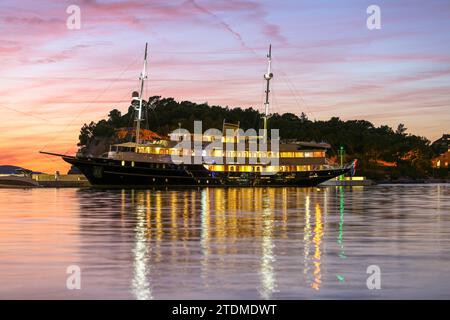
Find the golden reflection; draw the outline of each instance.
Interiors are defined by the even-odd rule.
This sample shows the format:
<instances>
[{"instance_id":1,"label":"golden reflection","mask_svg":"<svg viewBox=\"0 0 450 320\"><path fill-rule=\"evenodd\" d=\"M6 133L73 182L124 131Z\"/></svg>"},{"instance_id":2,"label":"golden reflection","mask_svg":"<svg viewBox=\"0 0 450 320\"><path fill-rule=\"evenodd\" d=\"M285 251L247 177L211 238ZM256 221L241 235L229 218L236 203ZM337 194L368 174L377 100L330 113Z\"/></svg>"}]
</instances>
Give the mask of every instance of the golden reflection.
<instances>
[{"instance_id":1,"label":"golden reflection","mask_svg":"<svg viewBox=\"0 0 450 320\"><path fill-rule=\"evenodd\" d=\"M184 201L183 206L183 243L185 248L187 248L186 245L186 240L190 239L189 238L189 200L187 192L185 192L183 197Z\"/></svg>"},{"instance_id":2,"label":"golden reflection","mask_svg":"<svg viewBox=\"0 0 450 320\"><path fill-rule=\"evenodd\" d=\"M288 209L288 190L287 188L283 188L282 191L282 222L283 220L282 228L283 238L288 238L287 233L287 229Z\"/></svg>"},{"instance_id":3,"label":"golden reflection","mask_svg":"<svg viewBox=\"0 0 450 320\"><path fill-rule=\"evenodd\" d=\"M151 233L152 229L151 220L151 202L150 191L147 190L146 193L146 217L148 233L148 238L152 239L151 238Z\"/></svg>"},{"instance_id":4,"label":"golden reflection","mask_svg":"<svg viewBox=\"0 0 450 320\"><path fill-rule=\"evenodd\" d=\"M238 219L238 211L236 202L232 203L228 200L230 196L230 189L227 189L226 200L225 198L223 202L224 206L227 206L226 215L228 217L227 222L228 235L228 239L231 245L231 250L230 252L234 254L238 252L238 248L235 244L238 238L239 234L239 229L240 225ZM232 192L235 196L235 190L232 190Z\"/></svg>"},{"instance_id":5,"label":"golden reflection","mask_svg":"<svg viewBox=\"0 0 450 320\"><path fill-rule=\"evenodd\" d=\"M136 209L135 245L133 251L134 258L133 265L133 270L132 291L137 300L144 300L153 299L150 280L150 254L151 246L148 240L148 233L149 229L147 226L147 220L148 212L144 206L143 193L138 193Z\"/></svg>"},{"instance_id":6,"label":"golden reflection","mask_svg":"<svg viewBox=\"0 0 450 320\"><path fill-rule=\"evenodd\" d=\"M178 211L177 196L177 192L172 191L171 193L170 191L170 200L169 204L170 208L170 230L171 242L170 240L172 254L171 255L171 260L174 264L177 257L177 251L178 243L177 245L178 237L178 228L177 217Z\"/></svg>"},{"instance_id":7,"label":"golden reflection","mask_svg":"<svg viewBox=\"0 0 450 320\"><path fill-rule=\"evenodd\" d=\"M162 216L162 206L161 191L157 191L155 195L155 213L156 223L155 221L156 227L156 261L159 262L161 261L161 245L163 230L161 214Z\"/></svg>"},{"instance_id":8,"label":"golden reflection","mask_svg":"<svg viewBox=\"0 0 450 320\"><path fill-rule=\"evenodd\" d=\"M273 265L275 261L274 250L275 246L272 239L272 235L274 227L273 220L273 207L275 202L274 195L274 189L266 189L269 193L264 195L262 215L262 251L260 272L261 278L261 285L260 294L263 299L270 299L276 288L276 283Z\"/></svg>"},{"instance_id":9,"label":"golden reflection","mask_svg":"<svg viewBox=\"0 0 450 320\"><path fill-rule=\"evenodd\" d=\"M210 211L209 194L209 190L210 189L206 188L201 191L201 239L200 241L202 253L202 257L201 266L202 264L201 272L201 276L205 282L205 286L208 287L208 268L210 249L210 234L209 236L210 228Z\"/></svg>"},{"instance_id":10,"label":"golden reflection","mask_svg":"<svg viewBox=\"0 0 450 320\"><path fill-rule=\"evenodd\" d=\"M216 273L243 267L250 262L237 258L243 254L259 254L257 291L262 299L271 299L277 290L275 263L277 257L275 239L288 238L288 225L301 223L304 218L303 241L303 257L304 261L303 272L308 286L316 290L320 289L322 281L321 260L326 210L323 206L323 196L316 193L313 189L293 190L286 188L205 188L192 191L140 191L122 192L122 202L121 211L132 210L136 215L125 215L125 217L136 216L132 290L137 299L151 299L153 295L150 278L150 271L167 261L171 266L186 263L181 258L189 259L191 251L200 250L199 276L205 288L213 286L211 279ZM299 208L305 206L304 216L289 217L290 208ZM245 247L240 246L241 242L247 243ZM152 272L159 274L160 269Z\"/></svg>"},{"instance_id":11,"label":"golden reflection","mask_svg":"<svg viewBox=\"0 0 450 320\"><path fill-rule=\"evenodd\" d=\"M313 240L315 246L314 259L314 270L313 274L314 276L314 280L311 286L314 289L319 290L321 285L322 280L321 271L321 244L323 235L323 231L322 216L320 205L318 202L315 207L315 223L314 232L315 234Z\"/></svg>"},{"instance_id":12,"label":"golden reflection","mask_svg":"<svg viewBox=\"0 0 450 320\"><path fill-rule=\"evenodd\" d=\"M197 216L198 215L194 214L198 212L197 205L197 199L199 192L197 191L192 191L191 194L190 200L191 212L193 213L191 216L191 220L190 224L191 228L195 228L197 225L196 220Z\"/></svg>"},{"instance_id":13,"label":"golden reflection","mask_svg":"<svg viewBox=\"0 0 450 320\"><path fill-rule=\"evenodd\" d=\"M123 219L125 215L125 210L126 200L125 202L126 196L125 189L122 189L121 192L121 211L120 209L121 214L121 218Z\"/></svg>"},{"instance_id":14,"label":"golden reflection","mask_svg":"<svg viewBox=\"0 0 450 320\"><path fill-rule=\"evenodd\" d=\"M177 227L177 210L178 212L177 203L177 193L175 192L171 192L170 200L171 218L171 226L170 231L171 237L173 241L177 241L178 230Z\"/></svg>"},{"instance_id":15,"label":"golden reflection","mask_svg":"<svg viewBox=\"0 0 450 320\"><path fill-rule=\"evenodd\" d=\"M306 195L305 200L305 218L304 235L303 239L304 245L304 268L303 273L304 273L306 278L305 278L307 283L309 282L307 276L308 278L309 266L310 254L311 238L312 234L311 230L311 226L310 199L310 195Z\"/></svg>"},{"instance_id":16,"label":"golden reflection","mask_svg":"<svg viewBox=\"0 0 450 320\"><path fill-rule=\"evenodd\" d=\"M218 250L218 254L223 255L226 253L226 247L225 243L227 236L226 214L224 204L224 189L216 189L213 194L214 198L213 197L214 208L215 230L216 228L215 236L218 245L217 250Z\"/></svg>"}]
</instances>

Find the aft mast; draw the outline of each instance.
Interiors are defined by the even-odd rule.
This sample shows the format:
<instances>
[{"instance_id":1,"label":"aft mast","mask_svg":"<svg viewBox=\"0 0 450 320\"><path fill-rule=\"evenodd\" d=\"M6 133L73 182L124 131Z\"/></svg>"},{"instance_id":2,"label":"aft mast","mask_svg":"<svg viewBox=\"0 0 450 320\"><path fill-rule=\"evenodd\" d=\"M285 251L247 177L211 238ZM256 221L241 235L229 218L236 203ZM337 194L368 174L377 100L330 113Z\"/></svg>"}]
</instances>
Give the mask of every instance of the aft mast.
<instances>
[{"instance_id":1,"label":"aft mast","mask_svg":"<svg viewBox=\"0 0 450 320\"><path fill-rule=\"evenodd\" d=\"M270 81L273 77L273 74L271 68L271 46L270 44L269 49L267 56L268 62L268 67L267 72L268 73L264 74L264 79L266 80L265 101L264 105L265 109L264 114L263 120L264 118L264 140L268 139L267 138L268 121L269 115L269 101L270 85Z\"/></svg>"},{"instance_id":2,"label":"aft mast","mask_svg":"<svg viewBox=\"0 0 450 320\"><path fill-rule=\"evenodd\" d=\"M142 100L144 85L145 80L147 80L147 49L148 43L146 43L145 50L143 72L142 70L139 80L140 78L140 83L139 102L139 106L140 107L136 108L137 113L136 126L136 145L140 144L140 124L143 119L142 118Z\"/></svg>"}]
</instances>

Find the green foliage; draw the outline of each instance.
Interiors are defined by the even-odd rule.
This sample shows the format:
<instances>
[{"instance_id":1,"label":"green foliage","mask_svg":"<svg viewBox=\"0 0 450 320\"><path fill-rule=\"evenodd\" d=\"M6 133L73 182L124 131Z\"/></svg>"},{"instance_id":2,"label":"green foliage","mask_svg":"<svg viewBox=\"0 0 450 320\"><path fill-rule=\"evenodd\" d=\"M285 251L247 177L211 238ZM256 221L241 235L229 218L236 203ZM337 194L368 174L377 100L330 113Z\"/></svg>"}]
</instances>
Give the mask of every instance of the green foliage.
<instances>
[{"instance_id":1,"label":"green foliage","mask_svg":"<svg viewBox=\"0 0 450 320\"><path fill-rule=\"evenodd\" d=\"M359 162L358 174L362 174L375 179L398 178L406 177L413 178L422 178L431 174L431 165L430 160L435 154L431 148L428 139L406 133L406 128L403 124L399 124L395 131L391 127L384 125L376 127L369 121L361 120L352 120L344 121L335 116L326 121L310 121L303 112L300 116L290 113L281 114L275 113L269 120L269 128L279 128L281 139L296 139L305 141L328 142L333 147L329 151L329 156L336 156L339 146L344 146L347 161L357 158ZM182 128L193 131L193 120L203 120L203 130L214 128L222 129L223 121L235 123L240 122L240 127L245 130L250 128L259 129L262 125L262 114L253 108L244 109L212 106L185 101L178 102L171 98L162 98L158 96L154 96L144 103L144 123L149 129L165 136L181 124ZM102 120L96 123L85 124L81 129L79 139L79 146L87 146L94 138L109 138L113 136L115 129L123 127L132 127L134 117L134 108L130 107L124 116L118 109L113 109L108 116L108 120ZM397 163L396 167L380 167L380 161Z\"/></svg>"}]
</instances>

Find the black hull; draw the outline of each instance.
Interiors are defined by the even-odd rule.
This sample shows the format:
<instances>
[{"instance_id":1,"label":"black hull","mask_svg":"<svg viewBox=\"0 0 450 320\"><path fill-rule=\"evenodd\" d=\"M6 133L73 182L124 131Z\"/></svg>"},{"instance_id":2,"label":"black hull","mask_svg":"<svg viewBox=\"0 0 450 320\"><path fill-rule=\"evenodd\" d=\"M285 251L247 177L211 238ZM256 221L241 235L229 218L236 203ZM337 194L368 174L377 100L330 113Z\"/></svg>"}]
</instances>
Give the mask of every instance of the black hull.
<instances>
[{"instance_id":1,"label":"black hull","mask_svg":"<svg viewBox=\"0 0 450 320\"><path fill-rule=\"evenodd\" d=\"M77 167L88 179L92 186L98 187L117 188L140 188L170 186L190 187L205 186L271 186L278 187L291 186L308 187L315 186L325 181L349 172L350 168L343 168L328 170L309 171L303 172L278 173L273 175L262 175L258 173L241 173L235 172L224 173L212 172L208 170L202 165L183 165L148 163L143 163L137 162L133 166L128 162L122 166L122 161L102 158L86 158L62 157L65 161Z\"/></svg>"}]
</instances>

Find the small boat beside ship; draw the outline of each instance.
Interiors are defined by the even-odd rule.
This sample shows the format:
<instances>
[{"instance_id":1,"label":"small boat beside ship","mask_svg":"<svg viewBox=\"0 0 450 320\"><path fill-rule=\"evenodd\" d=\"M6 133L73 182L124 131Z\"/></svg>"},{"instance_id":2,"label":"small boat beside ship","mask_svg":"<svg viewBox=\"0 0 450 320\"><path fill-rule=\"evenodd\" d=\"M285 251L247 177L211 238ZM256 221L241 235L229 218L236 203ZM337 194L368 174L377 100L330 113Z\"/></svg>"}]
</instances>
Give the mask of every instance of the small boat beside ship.
<instances>
[{"instance_id":1,"label":"small boat beside ship","mask_svg":"<svg viewBox=\"0 0 450 320\"><path fill-rule=\"evenodd\" d=\"M278 140L276 145L268 141L274 137L268 135L270 81L273 77L271 66L271 46L267 55L268 67L264 77L266 82L263 124L264 128L261 133L248 134L239 128L239 124L231 124L224 122L222 136L207 133L197 134L173 133L167 138L162 137L146 141L141 139L141 123L142 119L144 82L147 78L147 44L144 56L144 66L140 78L140 92L133 92L133 105L136 111L136 132L134 141L111 145L109 152L101 156L90 156L79 153L75 156L64 155L46 152L41 153L57 156L61 156L63 160L79 169L93 186L106 187L195 186L315 186L326 181L353 171L356 162L340 166L330 164L325 153L331 146L326 143ZM210 148L213 143L218 148ZM188 144L181 144L182 139Z\"/></svg>"},{"instance_id":2,"label":"small boat beside ship","mask_svg":"<svg viewBox=\"0 0 450 320\"><path fill-rule=\"evenodd\" d=\"M32 178L32 171L24 169L18 169L12 174L0 174L0 188L22 188L39 187L39 183Z\"/></svg>"}]
</instances>

